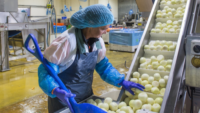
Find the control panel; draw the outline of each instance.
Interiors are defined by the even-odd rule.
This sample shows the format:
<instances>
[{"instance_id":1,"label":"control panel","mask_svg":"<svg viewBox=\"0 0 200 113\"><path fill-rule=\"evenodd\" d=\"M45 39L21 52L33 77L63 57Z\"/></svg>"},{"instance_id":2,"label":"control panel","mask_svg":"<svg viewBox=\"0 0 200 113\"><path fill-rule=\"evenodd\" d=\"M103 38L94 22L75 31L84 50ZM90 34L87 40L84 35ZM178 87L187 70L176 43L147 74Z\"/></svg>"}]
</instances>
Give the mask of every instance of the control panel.
<instances>
[{"instance_id":1,"label":"control panel","mask_svg":"<svg viewBox=\"0 0 200 113\"><path fill-rule=\"evenodd\" d=\"M200 79L200 35L199 37L197 36L193 37L195 36L190 36L186 38L188 39L187 40L185 48L186 50L186 83L188 86L195 87L200 87L200 81L199 83Z\"/></svg>"}]
</instances>

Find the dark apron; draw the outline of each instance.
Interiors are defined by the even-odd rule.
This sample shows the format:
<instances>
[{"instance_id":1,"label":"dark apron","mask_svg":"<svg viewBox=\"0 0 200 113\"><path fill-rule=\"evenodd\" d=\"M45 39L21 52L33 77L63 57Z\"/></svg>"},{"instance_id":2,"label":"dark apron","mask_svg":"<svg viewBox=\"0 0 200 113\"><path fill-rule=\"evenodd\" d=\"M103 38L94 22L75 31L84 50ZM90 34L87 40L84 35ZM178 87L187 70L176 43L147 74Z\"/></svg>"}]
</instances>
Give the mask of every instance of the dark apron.
<instances>
[{"instance_id":1,"label":"dark apron","mask_svg":"<svg viewBox=\"0 0 200 113\"><path fill-rule=\"evenodd\" d=\"M73 94L77 94L76 95L75 99L77 103L89 97L93 94L92 86L93 78L93 73L97 62L98 52L99 51L96 51L88 53L81 54L77 48L77 52L76 57L74 61L70 67L63 72L59 74L58 75L67 88L70 89ZM55 98L48 97L48 107L49 113L53 113L65 107L67 107L67 105L60 101L57 97Z\"/></svg>"}]
</instances>

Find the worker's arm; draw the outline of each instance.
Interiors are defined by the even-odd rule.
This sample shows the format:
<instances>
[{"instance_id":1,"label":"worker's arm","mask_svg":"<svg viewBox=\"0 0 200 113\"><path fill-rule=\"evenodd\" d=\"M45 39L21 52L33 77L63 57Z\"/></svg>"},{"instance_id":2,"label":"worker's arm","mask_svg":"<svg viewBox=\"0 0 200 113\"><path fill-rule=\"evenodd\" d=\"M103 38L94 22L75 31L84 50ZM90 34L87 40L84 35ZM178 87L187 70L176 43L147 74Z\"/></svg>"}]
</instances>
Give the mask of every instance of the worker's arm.
<instances>
[{"instance_id":1,"label":"worker's arm","mask_svg":"<svg viewBox=\"0 0 200 113\"><path fill-rule=\"evenodd\" d=\"M118 84L121 83L124 79L125 75L124 77L124 74L120 74L117 70L118 69L115 69L109 61L107 57L103 57L105 58L98 63L97 64L95 68L97 72L101 77L104 81L117 87L118 87L122 86Z\"/></svg>"},{"instance_id":2,"label":"worker's arm","mask_svg":"<svg viewBox=\"0 0 200 113\"><path fill-rule=\"evenodd\" d=\"M105 46L101 38L100 39L100 40L102 48L103 49L99 50L98 59L97 64L95 68L97 72L101 77L102 79L108 83L113 85L117 87L120 87L121 86L132 94L134 95L134 92L130 89L135 88L136 88L143 91L144 87L144 86L141 85L133 82L124 80L124 74L120 74L117 69L115 69L109 61L107 57L106 58L105 53L106 51Z\"/></svg>"},{"instance_id":3,"label":"worker's arm","mask_svg":"<svg viewBox=\"0 0 200 113\"><path fill-rule=\"evenodd\" d=\"M95 68L97 72L101 77L102 79L108 83L113 85L117 87L118 87L122 86L118 84L124 80L124 75L119 73L112 65L109 61L107 57L106 56L106 50L104 42L102 38L99 38L99 40L101 44L102 49L98 50L98 57L97 64Z\"/></svg>"},{"instance_id":4,"label":"worker's arm","mask_svg":"<svg viewBox=\"0 0 200 113\"><path fill-rule=\"evenodd\" d=\"M65 36L59 36L59 37L55 39L52 43L44 52L44 56L49 62L49 63L53 69L54 69L57 74L63 71L64 69L65 68L61 69L63 67L67 67L67 65L64 65L62 64L65 63L67 64L69 61L69 57L71 57L71 50L72 50L70 45L69 42ZM38 80L40 88L49 96L53 98L56 97L56 91L59 91L59 89L55 89L59 87L58 83L57 83L53 77L51 77L45 69L43 65L41 64L38 69L38 76L39 80ZM59 66L62 65L64 66Z\"/></svg>"},{"instance_id":5,"label":"worker's arm","mask_svg":"<svg viewBox=\"0 0 200 113\"><path fill-rule=\"evenodd\" d=\"M40 80L38 80L40 88L42 89L44 93L53 98L57 96L53 94L53 91L58 87L59 87L58 83L56 82L54 78L50 76L42 64L38 67L38 79ZM55 71L57 74L59 71L59 66L55 64L51 63L49 63L51 66Z\"/></svg>"}]
</instances>

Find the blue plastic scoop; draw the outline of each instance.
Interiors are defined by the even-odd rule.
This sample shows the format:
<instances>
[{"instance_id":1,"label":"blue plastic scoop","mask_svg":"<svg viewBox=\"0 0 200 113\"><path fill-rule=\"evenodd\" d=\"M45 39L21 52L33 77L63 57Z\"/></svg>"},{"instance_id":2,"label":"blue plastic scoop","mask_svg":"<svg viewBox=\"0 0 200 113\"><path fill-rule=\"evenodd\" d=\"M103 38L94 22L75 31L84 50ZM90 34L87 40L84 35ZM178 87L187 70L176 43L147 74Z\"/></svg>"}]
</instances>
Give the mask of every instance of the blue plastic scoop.
<instances>
[{"instance_id":1,"label":"blue plastic scoop","mask_svg":"<svg viewBox=\"0 0 200 113\"><path fill-rule=\"evenodd\" d=\"M66 92L70 93L70 90L68 90L60 79L55 72L53 68L49 65L48 61L44 58L42 53L40 49L36 39L34 35L33 34L29 34L29 35L26 40L25 43L25 48L32 54L40 61L51 76L55 79L58 84L59 84L60 88L64 89ZM72 109L70 109L71 113L107 113L107 112L91 104L85 103L78 104L75 100L74 98L68 98L69 102L68 100L68 106L71 106ZM30 49L29 44L29 43L32 38L32 40L35 46L35 49L34 50Z\"/></svg>"}]
</instances>

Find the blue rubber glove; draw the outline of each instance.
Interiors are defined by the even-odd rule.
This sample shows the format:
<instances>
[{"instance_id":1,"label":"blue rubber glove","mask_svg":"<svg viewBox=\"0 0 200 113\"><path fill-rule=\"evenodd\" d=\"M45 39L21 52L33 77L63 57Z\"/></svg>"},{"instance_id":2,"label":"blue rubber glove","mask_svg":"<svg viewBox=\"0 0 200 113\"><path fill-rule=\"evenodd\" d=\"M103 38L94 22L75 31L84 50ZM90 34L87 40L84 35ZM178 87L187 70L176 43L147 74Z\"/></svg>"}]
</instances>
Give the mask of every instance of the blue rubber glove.
<instances>
[{"instance_id":1,"label":"blue rubber glove","mask_svg":"<svg viewBox=\"0 0 200 113\"><path fill-rule=\"evenodd\" d=\"M123 80L119 85L123 86L121 87L128 91L133 95L134 95L134 92L130 89L135 88L136 88L142 91L144 91L142 90L146 88L145 87L137 83L131 82L132 81L127 81Z\"/></svg>"},{"instance_id":2,"label":"blue rubber glove","mask_svg":"<svg viewBox=\"0 0 200 113\"><path fill-rule=\"evenodd\" d=\"M69 100L68 99L68 98L73 97L77 96L76 95L71 93L67 93L65 90L58 88L57 88L53 91L53 95L54 94L63 102L67 105L69 104L67 104Z\"/></svg>"}]
</instances>

